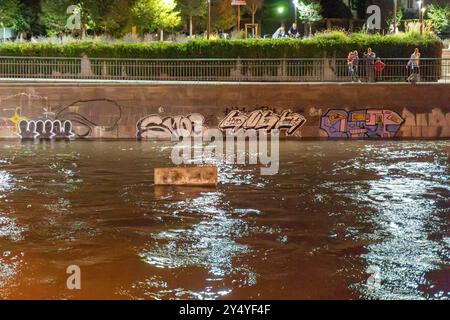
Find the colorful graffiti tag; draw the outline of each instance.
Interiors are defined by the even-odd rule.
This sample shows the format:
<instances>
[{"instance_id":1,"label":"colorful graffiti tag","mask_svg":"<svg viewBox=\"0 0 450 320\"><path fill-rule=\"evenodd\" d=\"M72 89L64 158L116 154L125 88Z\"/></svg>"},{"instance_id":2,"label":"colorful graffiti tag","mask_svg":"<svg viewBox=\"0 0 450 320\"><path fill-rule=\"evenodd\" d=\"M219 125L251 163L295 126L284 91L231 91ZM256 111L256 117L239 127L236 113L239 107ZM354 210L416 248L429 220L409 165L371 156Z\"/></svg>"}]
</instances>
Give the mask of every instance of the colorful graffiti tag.
<instances>
[{"instance_id":1,"label":"colorful graffiti tag","mask_svg":"<svg viewBox=\"0 0 450 320\"><path fill-rule=\"evenodd\" d=\"M366 109L350 111L339 109L330 109L321 118L320 128L327 132L329 138L393 138L397 134L405 120L400 115L394 111L378 109Z\"/></svg>"},{"instance_id":2,"label":"colorful graffiti tag","mask_svg":"<svg viewBox=\"0 0 450 320\"><path fill-rule=\"evenodd\" d=\"M223 131L230 130L234 132L238 131L240 129L246 130L253 129L257 130L264 129L268 132L275 129L281 130L285 130L288 136L293 134L306 123L306 118L302 115L295 113L290 110L283 111L279 114L271 110L263 109L255 110L248 113L243 111L235 110L229 112L225 118L219 123L219 129Z\"/></svg>"},{"instance_id":3,"label":"colorful graffiti tag","mask_svg":"<svg viewBox=\"0 0 450 320\"><path fill-rule=\"evenodd\" d=\"M1 118L3 121L12 123L17 131L19 126L20 121L25 120L30 120L26 117L21 116L21 113L20 108L16 108L13 116L8 118L4 117Z\"/></svg>"},{"instance_id":4,"label":"colorful graffiti tag","mask_svg":"<svg viewBox=\"0 0 450 320\"><path fill-rule=\"evenodd\" d=\"M68 139L73 139L75 135L72 130L72 122L67 120L63 122L56 120L21 120L18 125L18 135L22 140L35 139L45 140Z\"/></svg>"},{"instance_id":5,"label":"colorful graffiti tag","mask_svg":"<svg viewBox=\"0 0 450 320\"><path fill-rule=\"evenodd\" d=\"M198 134L202 134L205 120L201 114L194 113L187 116L169 116L163 117L159 115L155 114L147 116L139 120L137 124L137 139L169 139L173 136L184 137Z\"/></svg>"},{"instance_id":6,"label":"colorful graffiti tag","mask_svg":"<svg viewBox=\"0 0 450 320\"><path fill-rule=\"evenodd\" d=\"M66 139L96 137L118 137L119 123L122 117L122 106L113 100L105 98L82 100L81 99L67 105L60 107L53 107L49 105L48 98L36 95L32 95L24 93L4 97L0 97L0 111L2 114L0 118L0 135L10 137L19 137L23 139Z\"/></svg>"}]
</instances>

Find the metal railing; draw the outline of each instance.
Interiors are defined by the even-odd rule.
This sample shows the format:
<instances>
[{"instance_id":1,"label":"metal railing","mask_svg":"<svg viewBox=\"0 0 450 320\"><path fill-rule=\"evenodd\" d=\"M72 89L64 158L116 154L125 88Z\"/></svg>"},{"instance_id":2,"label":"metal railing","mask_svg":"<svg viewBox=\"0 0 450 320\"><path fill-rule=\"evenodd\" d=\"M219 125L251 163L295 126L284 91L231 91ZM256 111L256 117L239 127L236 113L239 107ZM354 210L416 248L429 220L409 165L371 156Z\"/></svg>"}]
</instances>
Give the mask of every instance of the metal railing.
<instances>
[{"instance_id":1,"label":"metal railing","mask_svg":"<svg viewBox=\"0 0 450 320\"><path fill-rule=\"evenodd\" d=\"M74 80L78 79L93 80L166 81L209 81L242 82L348 82L352 80L346 59L333 59L329 58L321 59L128 59L41 57L0 57L0 79L6 80L23 79L43 79L56 80L61 79ZM409 59L382 59L385 65L383 72L376 72L373 66L361 59L358 64L356 81L404 82L411 73L411 69L406 67ZM420 62L420 82L450 82L450 59L427 59L423 58Z\"/></svg>"}]
</instances>

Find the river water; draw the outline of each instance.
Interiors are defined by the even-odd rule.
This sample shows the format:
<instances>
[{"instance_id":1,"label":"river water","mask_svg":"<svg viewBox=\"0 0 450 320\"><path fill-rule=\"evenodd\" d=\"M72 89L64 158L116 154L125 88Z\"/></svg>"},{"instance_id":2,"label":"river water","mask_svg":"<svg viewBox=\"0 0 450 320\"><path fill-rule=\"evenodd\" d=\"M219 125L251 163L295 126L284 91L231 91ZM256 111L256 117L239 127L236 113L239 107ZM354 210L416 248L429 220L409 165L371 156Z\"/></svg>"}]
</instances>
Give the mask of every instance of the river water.
<instances>
[{"instance_id":1,"label":"river water","mask_svg":"<svg viewBox=\"0 0 450 320\"><path fill-rule=\"evenodd\" d=\"M39 143L0 141L0 298L37 299L97 298L128 299L444 299L450 298L450 176L449 167L450 141L281 141L280 173L273 176L261 176L259 166L219 164L220 182L217 188L156 187L152 184L154 167L170 166L171 142L94 141ZM70 264L81 267L81 290L67 290L67 268Z\"/></svg>"}]
</instances>

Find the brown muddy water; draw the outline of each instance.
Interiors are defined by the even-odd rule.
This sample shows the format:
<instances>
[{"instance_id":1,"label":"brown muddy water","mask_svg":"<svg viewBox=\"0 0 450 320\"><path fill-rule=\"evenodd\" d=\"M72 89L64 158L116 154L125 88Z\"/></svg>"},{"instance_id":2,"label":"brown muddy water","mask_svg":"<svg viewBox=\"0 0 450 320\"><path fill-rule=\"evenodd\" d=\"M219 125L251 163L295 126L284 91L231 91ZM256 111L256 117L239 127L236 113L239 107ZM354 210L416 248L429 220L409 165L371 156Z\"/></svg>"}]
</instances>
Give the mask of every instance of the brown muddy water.
<instances>
[{"instance_id":1,"label":"brown muddy water","mask_svg":"<svg viewBox=\"0 0 450 320\"><path fill-rule=\"evenodd\" d=\"M0 299L107 299L450 299L450 180L449 163L450 141L282 141L280 172L274 176L261 176L259 166L219 165L221 183L216 189L186 188L158 188L152 185L154 167L170 165L171 143L122 141L110 142L83 142L27 143L0 141ZM68 265L80 265L82 290L69 291L66 286Z\"/></svg>"}]
</instances>

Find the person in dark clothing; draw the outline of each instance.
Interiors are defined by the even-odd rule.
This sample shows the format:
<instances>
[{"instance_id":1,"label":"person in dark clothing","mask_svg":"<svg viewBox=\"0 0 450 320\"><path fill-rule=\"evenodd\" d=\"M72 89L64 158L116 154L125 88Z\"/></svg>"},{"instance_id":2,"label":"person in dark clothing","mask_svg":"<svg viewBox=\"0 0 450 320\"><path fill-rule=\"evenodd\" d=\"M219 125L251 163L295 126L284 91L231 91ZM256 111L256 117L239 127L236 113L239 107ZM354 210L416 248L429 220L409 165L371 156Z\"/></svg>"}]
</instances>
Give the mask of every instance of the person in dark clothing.
<instances>
[{"instance_id":1,"label":"person in dark clothing","mask_svg":"<svg viewBox=\"0 0 450 320\"><path fill-rule=\"evenodd\" d=\"M374 67L376 58L376 54L373 52L371 48L368 48L367 52L365 53L364 54L364 60L366 68L367 83L368 82L374 82L375 78L374 73Z\"/></svg>"},{"instance_id":2,"label":"person in dark clothing","mask_svg":"<svg viewBox=\"0 0 450 320\"><path fill-rule=\"evenodd\" d=\"M293 23L291 27L288 32L288 36L292 38L297 38L301 35L300 34L297 27L297 23Z\"/></svg>"}]
</instances>

